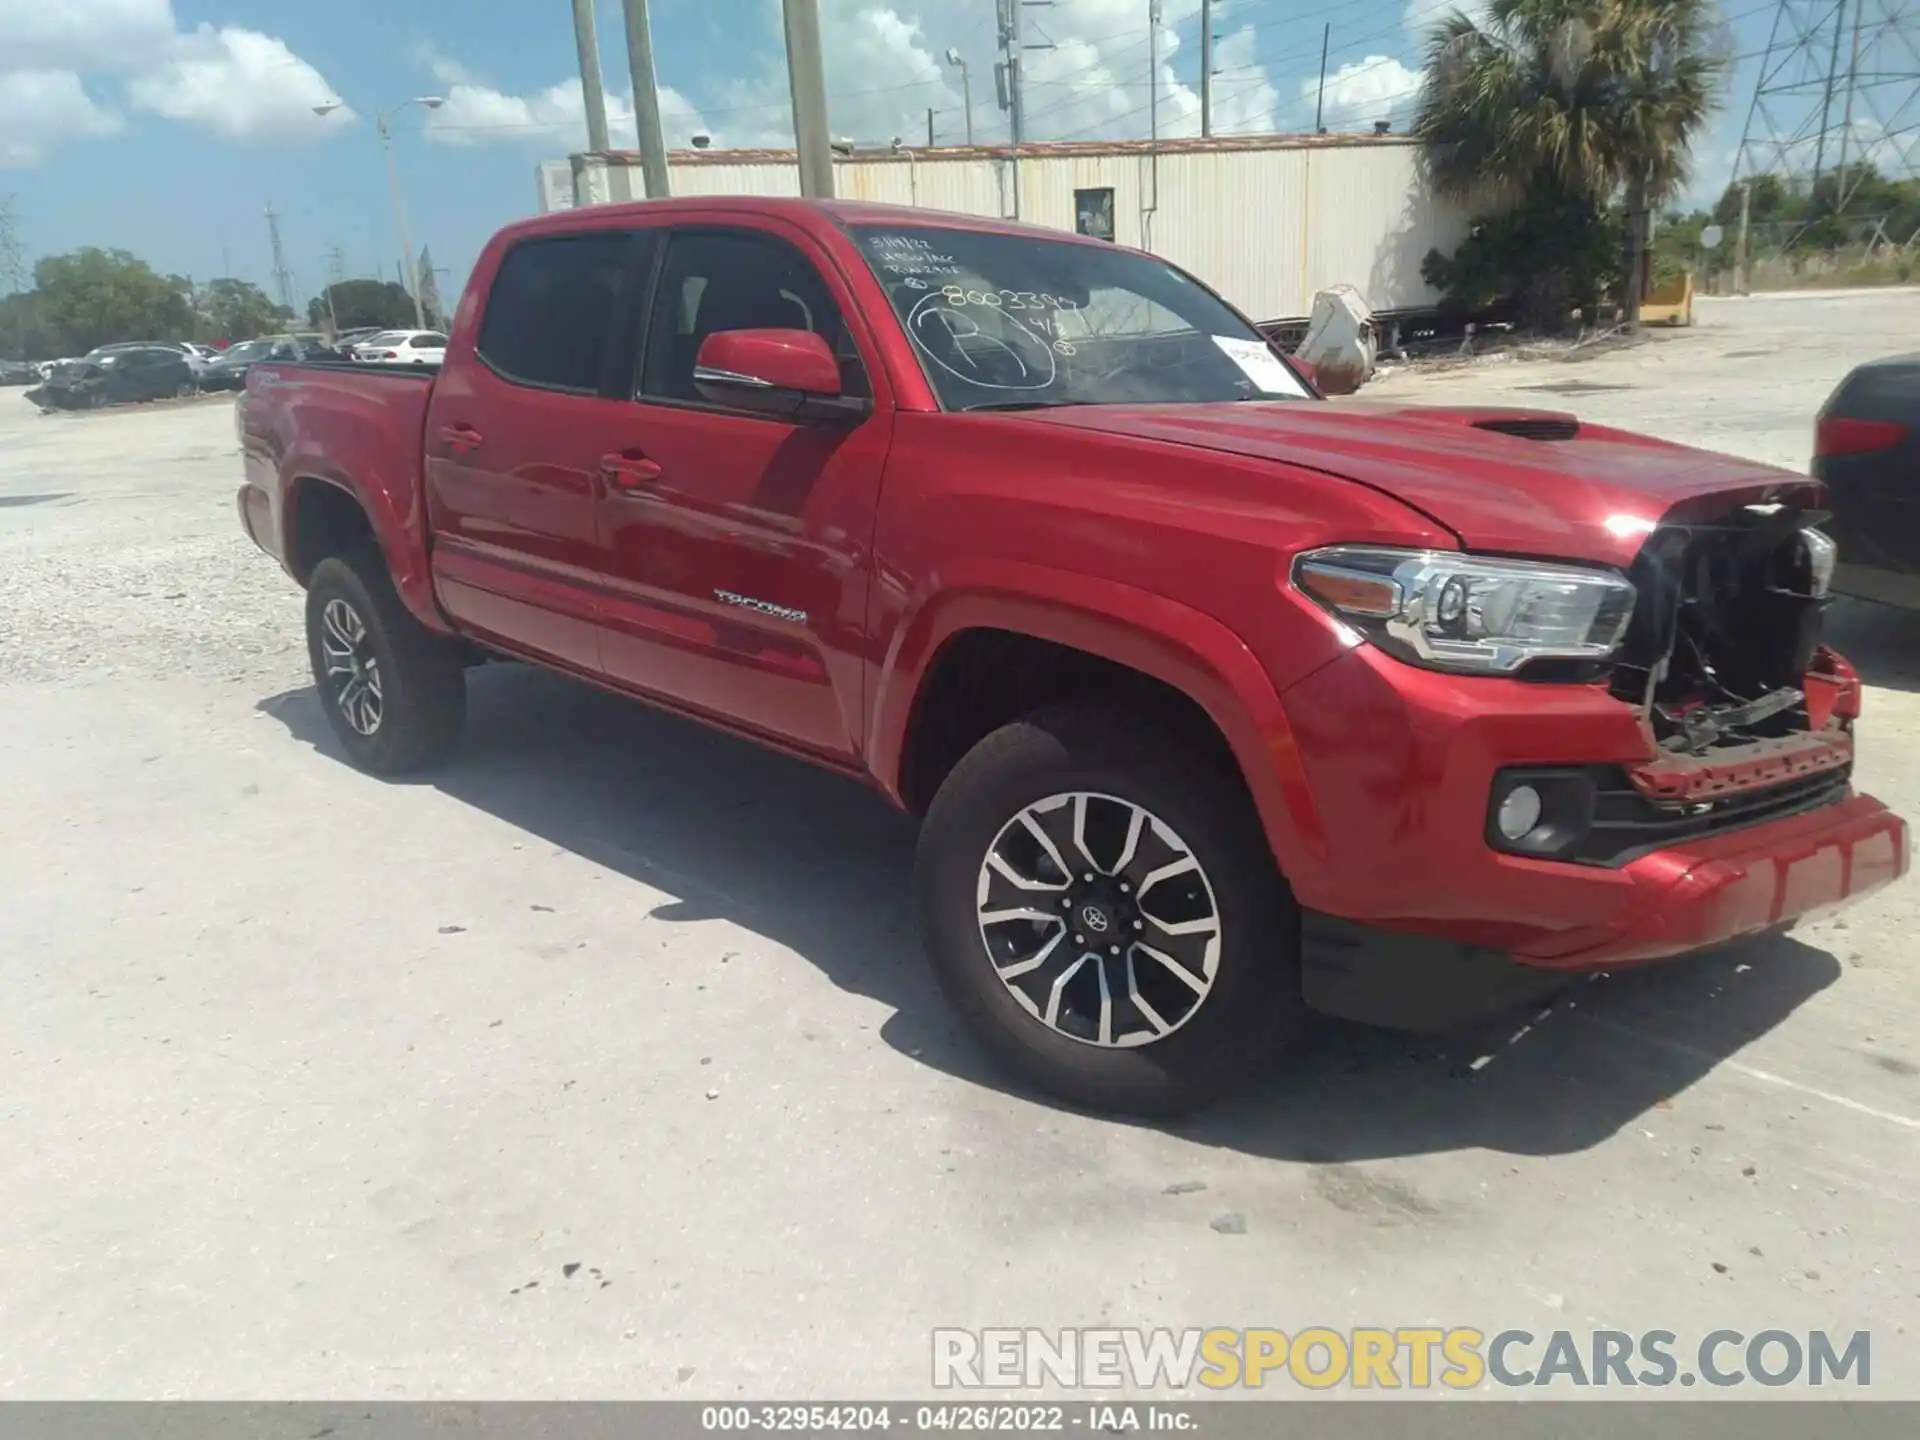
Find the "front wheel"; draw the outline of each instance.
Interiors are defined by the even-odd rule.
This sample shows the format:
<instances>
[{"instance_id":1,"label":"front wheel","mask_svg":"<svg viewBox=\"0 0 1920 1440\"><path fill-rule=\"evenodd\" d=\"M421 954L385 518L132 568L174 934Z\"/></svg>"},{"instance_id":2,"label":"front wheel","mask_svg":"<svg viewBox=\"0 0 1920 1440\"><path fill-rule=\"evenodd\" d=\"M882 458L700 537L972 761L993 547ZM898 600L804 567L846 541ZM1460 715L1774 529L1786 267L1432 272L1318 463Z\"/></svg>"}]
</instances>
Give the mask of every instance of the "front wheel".
<instances>
[{"instance_id":1,"label":"front wheel","mask_svg":"<svg viewBox=\"0 0 1920 1440\"><path fill-rule=\"evenodd\" d=\"M1303 1014L1298 971L1298 914L1239 781L1211 756L1118 709L1076 704L1046 709L988 735L955 767L932 802L920 840L916 879L922 936L942 987L980 1041L1016 1074L1072 1103L1099 1110L1162 1116L1189 1110L1250 1082L1296 1032Z\"/></svg>"},{"instance_id":2,"label":"front wheel","mask_svg":"<svg viewBox=\"0 0 1920 1440\"><path fill-rule=\"evenodd\" d=\"M377 553L323 559L309 579L306 613L310 660L319 699L331 729L357 767L388 777L424 769L445 757L456 744L465 711L465 677L454 643L427 630L402 604Z\"/></svg>"}]
</instances>

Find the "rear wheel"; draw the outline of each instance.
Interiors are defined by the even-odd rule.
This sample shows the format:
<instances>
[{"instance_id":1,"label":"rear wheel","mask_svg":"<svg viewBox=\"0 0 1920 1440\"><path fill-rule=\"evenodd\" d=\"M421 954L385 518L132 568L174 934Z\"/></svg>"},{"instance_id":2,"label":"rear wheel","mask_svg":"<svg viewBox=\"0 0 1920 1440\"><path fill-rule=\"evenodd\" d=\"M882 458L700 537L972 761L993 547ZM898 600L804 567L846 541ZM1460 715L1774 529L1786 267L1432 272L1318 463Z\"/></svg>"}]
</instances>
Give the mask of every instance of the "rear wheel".
<instances>
[{"instance_id":1,"label":"rear wheel","mask_svg":"<svg viewBox=\"0 0 1920 1440\"><path fill-rule=\"evenodd\" d=\"M916 876L923 939L945 992L984 1045L1017 1074L1070 1102L1103 1110L1163 1116L1191 1109L1250 1081L1296 1031L1301 1019L1297 913L1238 780L1205 754L1143 721L1098 707L1077 704L1046 709L987 736L955 767L932 802L921 837Z\"/></svg>"},{"instance_id":2,"label":"rear wheel","mask_svg":"<svg viewBox=\"0 0 1920 1440\"><path fill-rule=\"evenodd\" d=\"M378 554L364 553L320 561L310 576L306 610L310 660L318 694L330 727L356 765L377 775L398 775L425 768L444 758L456 743L465 713L465 677L456 644L425 629L400 600Z\"/></svg>"}]
</instances>

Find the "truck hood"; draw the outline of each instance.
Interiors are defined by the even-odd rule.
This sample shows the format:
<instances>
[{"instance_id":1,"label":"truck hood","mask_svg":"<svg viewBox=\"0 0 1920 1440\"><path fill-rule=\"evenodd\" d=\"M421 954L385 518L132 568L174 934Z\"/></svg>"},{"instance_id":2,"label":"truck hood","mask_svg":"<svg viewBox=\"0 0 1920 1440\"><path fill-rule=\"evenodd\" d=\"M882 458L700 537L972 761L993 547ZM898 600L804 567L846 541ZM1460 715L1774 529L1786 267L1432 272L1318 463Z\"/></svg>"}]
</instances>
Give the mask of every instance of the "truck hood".
<instances>
[{"instance_id":1,"label":"truck hood","mask_svg":"<svg viewBox=\"0 0 1920 1440\"><path fill-rule=\"evenodd\" d=\"M1467 549L1626 566L1661 520L1703 519L1741 504L1776 503L1816 509L1825 501L1820 482L1790 471L1580 422L1573 415L1539 410L1415 407L1376 402L1281 401L1198 405L1072 406L1023 413L1019 419L1262 459L1343 477L1396 498L1452 531Z\"/></svg>"}]
</instances>

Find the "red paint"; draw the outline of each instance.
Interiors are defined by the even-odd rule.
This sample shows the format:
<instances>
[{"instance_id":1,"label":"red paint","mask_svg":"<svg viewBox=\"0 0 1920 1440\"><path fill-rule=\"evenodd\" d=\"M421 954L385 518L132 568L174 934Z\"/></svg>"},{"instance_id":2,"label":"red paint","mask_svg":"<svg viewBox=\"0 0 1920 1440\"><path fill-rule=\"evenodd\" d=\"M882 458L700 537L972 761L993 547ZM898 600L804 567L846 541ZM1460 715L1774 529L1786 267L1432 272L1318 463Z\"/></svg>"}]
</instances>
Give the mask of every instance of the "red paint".
<instances>
[{"instance_id":1,"label":"red paint","mask_svg":"<svg viewBox=\"0 0 1920 1440\"><path fill-rule=\"evenodd\" d=\"M927 212L848 204L708 197L558 213L511 226L490 244L459 307L439 378L256 365L240 406L247 467L242 524L272 554L291 555L300 487L332 483L362 502L409 605L426 620L867 778L898 802L923 689L949 642L982 626L1017 632L1102 656L1179 688L1212 718L1237 758L1285 876L1304 905L1343 917L1498 947L1545 966L1593 966L1651 958L1739 934L1865 892L1905 871L1905 826L1868 797L1682 844L1611 870L1497 854L1483 840L1489 783L1503 765L1617 763L1659 788L1663 764L1636 712L1598 686L1439 675L1365 647L1289 584L1293 556L1335 541L1474 550L1625 566L1654 524L1765 500L1818 504L1822 490L1806 477L1591 425L1541 440L1481 428L1538 412L1424 409L1369 402L1086 407L1027 413L941 413L883 292L839 224L927 225ZM507 246L533 235L723 226L777 234L810 260L844 315L873 396L871 413L807 422L705 403L535 391L500 378L473 353L488 290ZM699 362L827 396L842 388L835 358L815 336L762 330L707 339ZM1843 660L1823 651L1808 692L1836 725L1858 712L1859 684ZM1007 231L999 222L940 215L937 224ZM1851 739L1824 728L1818 746L1828 760Z\"/></svg>"},{"instance_id":2,"label":"red paint","mask_svg":"<svg viewBox=\"0 0 1920 1440\"><path fill-rule=\"evenodd\" d=\"M708 336L699 349L696 365L759 379L774 387L818 395L839 395L842 389L839 368L825 341L810 331L765 329L723 332Z\"/></svg>"}]
</instances>

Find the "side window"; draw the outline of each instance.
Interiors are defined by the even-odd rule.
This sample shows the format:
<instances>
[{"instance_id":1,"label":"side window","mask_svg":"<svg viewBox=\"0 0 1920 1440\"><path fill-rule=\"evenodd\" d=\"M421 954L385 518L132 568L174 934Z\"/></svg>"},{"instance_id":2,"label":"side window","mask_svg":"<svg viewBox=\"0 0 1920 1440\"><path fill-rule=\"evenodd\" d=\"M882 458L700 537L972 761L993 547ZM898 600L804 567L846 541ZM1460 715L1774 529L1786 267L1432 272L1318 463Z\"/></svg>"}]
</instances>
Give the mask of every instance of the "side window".
<instances>
[{"instance_id":1,"label":"side window","mask_svg":"<svg viewBox=\"0 0 1920 1440\"><path fill-rule=\"evenodd\" d=\"M506 254L489 292L477 352L499 375L515 384L587 394L599 392L609 344L620 316L629 273L630 236L610 231L524 241Z\"/></svg>"},{"instance_id":2,"label":"side window","mask_svg":"<svg viewBox=\"0 0 1920 1440\"><path fill-rule=\"evenodd\" d=\"M773 236L745 231L693 230L673 234L658 283L636 397L699 402L691 377L700 344L711 334L738 329L805 329L821 336L839 359L844 393L870 395L866 373L836 303L814 266L795 247Z\"/></svg>"}]
</instances>

